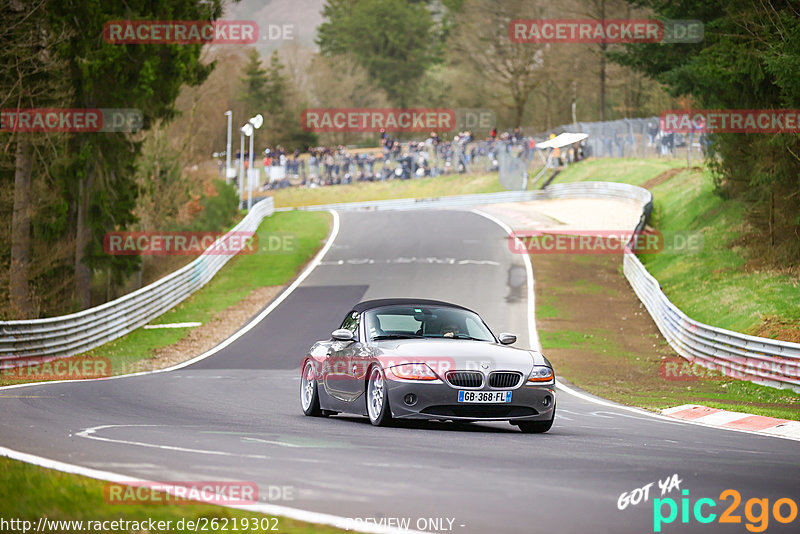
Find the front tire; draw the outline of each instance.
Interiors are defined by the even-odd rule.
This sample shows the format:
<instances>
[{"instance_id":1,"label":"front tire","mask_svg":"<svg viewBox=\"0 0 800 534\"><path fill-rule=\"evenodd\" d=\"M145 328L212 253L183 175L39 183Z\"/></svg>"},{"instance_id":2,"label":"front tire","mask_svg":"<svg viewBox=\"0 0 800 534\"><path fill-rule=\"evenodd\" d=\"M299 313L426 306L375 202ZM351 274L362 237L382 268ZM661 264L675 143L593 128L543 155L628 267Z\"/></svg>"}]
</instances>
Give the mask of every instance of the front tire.
<instances>
[{"instance_id":1,"label":"front tire","mask_svg":"<svg viewBox=\"0 0 800 534\"><path fill-rule=\"evenodd\" d=\"M301 378L301 404L303 411L306 416L312 416L317 417L323 415L319 402L319 396L317 386L317 380L312 362L309 359L304 366Z\"/></svg>"},{"instance_id":2,"label":"front tire","mask_svg":"<svg viewBox=\"0 0 800 534\"><path fill-rule=\"evenodd\" d=\"M374 426L387 426L391 420L391 414L389 406L387 384L384 372L381 367L376 365L370 369L366 386L366 396L367 410L370 421Z\"/></svg>"},{"instance_id":3,"label":"front tire","mask_svg":"<svg viewBox=\"0 0 800 534\"><path fill-rule=\"evenodd\" d=\"M553 409L553 416L550 420L544 421L527 421L515 423L520 429L522 433L543 433L549 431L552 426L554 422L555 414L555 406Z\"/></svg>"}]
</instances>

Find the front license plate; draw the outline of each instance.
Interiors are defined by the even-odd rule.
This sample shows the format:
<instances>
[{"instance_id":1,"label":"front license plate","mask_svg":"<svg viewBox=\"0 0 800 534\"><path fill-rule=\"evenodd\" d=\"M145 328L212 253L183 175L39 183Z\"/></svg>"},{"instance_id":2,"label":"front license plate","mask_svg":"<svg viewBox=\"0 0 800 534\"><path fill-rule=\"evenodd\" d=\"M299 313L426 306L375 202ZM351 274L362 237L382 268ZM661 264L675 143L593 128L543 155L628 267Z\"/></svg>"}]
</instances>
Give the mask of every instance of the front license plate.
<instances>
[{"instance_id":1,"label":"front license plate","mask_svg":"<svg viewBox=\"0 0 800 534\"><path fill-rule=\"evenodd\" d=\"M459 391L458 402L461 403L510 403L512 398L512 391L493 391L488 392L478 391L462 391Z\"/></svg>"}]
</instances>

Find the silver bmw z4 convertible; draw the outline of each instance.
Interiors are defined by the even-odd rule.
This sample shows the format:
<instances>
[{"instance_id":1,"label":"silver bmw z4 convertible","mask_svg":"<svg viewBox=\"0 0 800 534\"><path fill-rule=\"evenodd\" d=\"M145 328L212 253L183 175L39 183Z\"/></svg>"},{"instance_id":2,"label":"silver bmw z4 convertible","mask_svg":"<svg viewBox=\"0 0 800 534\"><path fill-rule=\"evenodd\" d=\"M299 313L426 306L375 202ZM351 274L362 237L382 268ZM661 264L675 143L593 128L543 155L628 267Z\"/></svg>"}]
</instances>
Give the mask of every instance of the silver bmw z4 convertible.
<instances>
[{"instance_id":1,"label":"silver bmw z4 convertible","mask_svg":"<svg viewBox=\"0 0 800 534\"><path fill-rule=\"evenodd\" d=\"M501 333L496 337L477 313L461 306L440 301L413 299L383 299L360 302L349 311L338 329L332 332L331 339L316 342L303 359L301 369L301 407L307 416L325 416L343 413L367 415L374 426L386 425L393 419L423 419L449 421L507 421L527 433L541 433L551 429L555 414L555 376L551 363L538 351L509 347L517 340L514 335Z\"/></svg>"}]
</instances>

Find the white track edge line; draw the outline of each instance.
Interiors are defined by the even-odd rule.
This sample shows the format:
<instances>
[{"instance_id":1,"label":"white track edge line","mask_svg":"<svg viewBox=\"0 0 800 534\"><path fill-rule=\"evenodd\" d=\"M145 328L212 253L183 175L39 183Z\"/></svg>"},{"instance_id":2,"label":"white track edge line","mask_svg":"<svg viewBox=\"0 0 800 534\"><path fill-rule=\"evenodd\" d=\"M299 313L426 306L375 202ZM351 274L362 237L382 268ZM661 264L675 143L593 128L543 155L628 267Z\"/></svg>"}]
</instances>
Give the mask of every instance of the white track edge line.
<instances>
[{"instance_id":1,"label":"white track edge line","mask_svg":"<svg viewBox=\"0 0 800 534\"><path fill-rule=\"evenodd\" d=\"M420 531L401 529L355 521L351 518L347 518L324 513L310 511L279 505L255 503L253 504L215 505L273 516L280 516L310 523L323 524L346 530L380 534L419 533ZM9 458L45 468L82 476L103 481L123 484L130 483L147 483L152 481L126 475L75 465L41 457L0 446L0 456ZM164 488L169 493L174 493L168 488Z\"/></svg>"}]
</instances>

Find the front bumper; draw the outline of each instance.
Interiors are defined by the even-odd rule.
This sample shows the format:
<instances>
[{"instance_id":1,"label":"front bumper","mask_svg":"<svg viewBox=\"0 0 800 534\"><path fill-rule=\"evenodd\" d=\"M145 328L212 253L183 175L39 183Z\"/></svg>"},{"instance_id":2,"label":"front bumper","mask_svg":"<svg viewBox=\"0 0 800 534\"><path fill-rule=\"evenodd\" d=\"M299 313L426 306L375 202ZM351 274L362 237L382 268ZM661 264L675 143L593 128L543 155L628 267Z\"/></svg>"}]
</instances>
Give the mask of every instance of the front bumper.
<instances>
[{"instance_id":1,"label":"front bumper","mask_svg":"<svg viewBox=\"0 0 800 534\"><path fill-rule=\"evenodd\" d=\"M393 417L400 419L415 419L469 421L507 421L511 422L534 421L546 421L553 418L555 406L555 384L529 386L524 384L512 390L512 399L510 403L486 404L457 403L459 389L439 380L433 382L402 380L388 380L388 398ZM406 402L406 395L414 395L417 399L412 405ZM508 391L487 387L470 391Z\"/></svg>"}]
</instances>

